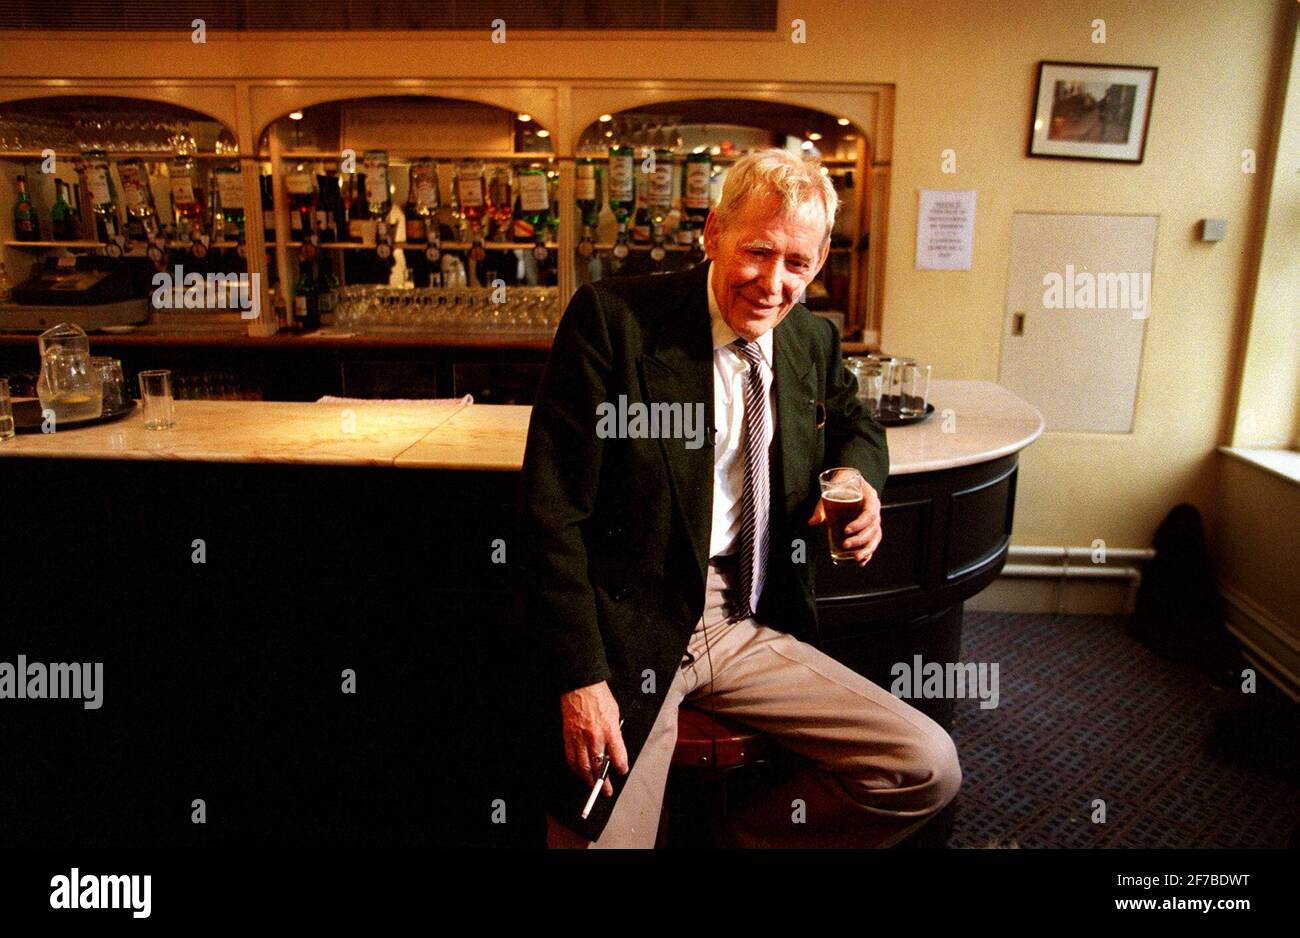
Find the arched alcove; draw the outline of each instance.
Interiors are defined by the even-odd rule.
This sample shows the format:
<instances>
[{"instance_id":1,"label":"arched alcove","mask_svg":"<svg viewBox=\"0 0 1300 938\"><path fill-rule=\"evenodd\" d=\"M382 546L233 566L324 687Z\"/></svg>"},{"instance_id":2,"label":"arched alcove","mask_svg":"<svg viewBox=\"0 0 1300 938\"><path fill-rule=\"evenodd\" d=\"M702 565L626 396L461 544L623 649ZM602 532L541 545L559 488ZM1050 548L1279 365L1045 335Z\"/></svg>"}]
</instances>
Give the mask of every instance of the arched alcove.
<instances>
[{"instance_id":1,"label":"arched alcove","mask_svg":"<svg viewBox=\"0 0 1300 938\"><path fill-rule=\"evenodd\" d=\"M382 149L397 157L427 154L498 156L527 155L550 156L555 154L555 140L537 115L478 100L421 93L415 94L331 97L284 112L266 124L259 133L258 155L269 156L269 134L279 133L281 144L292 152L336 153L343 149Z\"/></svg>"},{"instance_id":2,"label":"arched alcove","mask_svg":"<svg viewBox=\"0 0 1300 938\"><path fill-rule=\"evenodd\" d=\"M207 113L164 100L115 94L60 94L13 96L0 103L0 200L13 205L19 178L23 179L40 234L33 239L8 218L3 237L6 263L21 273L42 262L49 248L96 251L118 234L129 241L114 251L144 256L146 240L185 220L187 232L202 229L212 243L227 243L232 248L242 236L242 190L238 175L240 155L235 130ZM229 197L219 213L215 206L215 172L229 169L233 183L222 187ZM184 186L176 187L178 166L188 179ZM214 212L223 217L213 225ZM147 213L133 210L144 204ZM122 177L126 166L131 178Z\"/></svg>"},{"instance_id":3,"label":"arched alcove","mask_svg":"<svg viewBox=\"0 0 1300 938\"><path fill-rule=\"evenodd\" d=\"M127 96L78 94L74 95L45 95L6 99L0 103L0 155L14 159L52 149L58 154L74 155L89 149L103 149L111 156L128 155L172 156L179 152L237 156L238 146L234 131L219 120L200 111L161 100Z\"/></svg>"},{"instance_id":4,"label":"arched alcove","mask_svg":"<svg viewBox=\"0 0 1300 938\"><path fill-rule=\"evenodd\" d=\"M688 152L703 141L716 139L733 130L744 132L736 143L750 146L784 146L791 140L811 144L803 149L830 165L847 165L855 163L868 136L864 130L847 117L763 97L730 96L680 99L648 103L592 117L581 129L574 143L574 153L581 156L619 142L639 147L671 144ZM718 148L714 155L727 155L725 144L706 144ZM687 138L680 134L687 129Z\"/></svg>"},{"instance_id":5,"label":"arched alcove","mask_svg":"<svg viewBox=\"0 0 1300 938\"><path fill-rule=\"evenodd\" d=\"M297 277L304 260L338 269L344 284L414 285L502 283L555 286L559 276L554 244L559 174L552 131L533 114L478 100L421 93L333 97L280 114L262 129L257 153L273 189L275 215L289 221L283 232L268 232L268 243L283 243L278 263L282 279ZM303 243L316 239L320 249Z\"/></svg>"}]
</instances>

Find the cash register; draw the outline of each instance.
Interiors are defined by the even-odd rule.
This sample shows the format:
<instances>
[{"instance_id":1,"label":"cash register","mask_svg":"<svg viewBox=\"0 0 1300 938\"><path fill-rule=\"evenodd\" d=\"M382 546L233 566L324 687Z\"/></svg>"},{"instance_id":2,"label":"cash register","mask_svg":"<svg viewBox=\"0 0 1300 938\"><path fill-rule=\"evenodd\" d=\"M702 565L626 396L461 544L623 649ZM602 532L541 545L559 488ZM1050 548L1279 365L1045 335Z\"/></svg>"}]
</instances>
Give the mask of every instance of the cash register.
<instances>
[{"instance_id":1,"label":"cash register","mask_svg":"<svg viewBox=\"0 0 1300 938\"><path fill-rule=\"evenodd\" d=\"M147 286L142 285L127 261L103 256L80 255L46 257L30 277L13 288L11 302L0 303L0 331L42 331L60 322L72 322L89 331L106 327L136 324L148 322L150 307Z\"/></svg>"}]
</instances>

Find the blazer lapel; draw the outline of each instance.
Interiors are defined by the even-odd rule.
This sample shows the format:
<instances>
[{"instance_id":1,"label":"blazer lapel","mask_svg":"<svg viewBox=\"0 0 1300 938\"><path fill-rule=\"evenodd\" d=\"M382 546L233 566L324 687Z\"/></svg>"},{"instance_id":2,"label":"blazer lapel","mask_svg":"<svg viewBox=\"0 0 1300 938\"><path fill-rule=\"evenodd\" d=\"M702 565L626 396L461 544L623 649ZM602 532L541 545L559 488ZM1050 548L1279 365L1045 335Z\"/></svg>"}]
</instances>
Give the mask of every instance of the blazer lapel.
<instances>
[{"instance_id":1,"label":"blazer lapel","mask_svg":"<svg viewBox=\"0 0 1300 938\"><path fill-rule=\"evenodd\" d=\"M789 315L774 330L775 374L777 405L777 434L781 438L783 482L788 505L790 499L801 500L805 495L811 456L816 446L816 409L817 399L813 379L813 362L809 344L796 334L796 327Z\"/></svg>"},{"instance_id":2,"label":"blazer lapel","mask_svg":"<svg viewBox=\"0 0 1300 938\"><path fill-rule=\"evenodd\" d=\"M680 403L684 406L704 404L706 444L696 449L687 449L685 440L660 437L658 442L669 470L673 499L679 519L693 547L701 592L705 582L712 523L714 444L713 347L706 289L708 265L702 264L690 272L693 276L682 278L682 292L665 312L663 325L647 343L647 350L637 361L648 402Z\"/></svg>"}]
</instances>

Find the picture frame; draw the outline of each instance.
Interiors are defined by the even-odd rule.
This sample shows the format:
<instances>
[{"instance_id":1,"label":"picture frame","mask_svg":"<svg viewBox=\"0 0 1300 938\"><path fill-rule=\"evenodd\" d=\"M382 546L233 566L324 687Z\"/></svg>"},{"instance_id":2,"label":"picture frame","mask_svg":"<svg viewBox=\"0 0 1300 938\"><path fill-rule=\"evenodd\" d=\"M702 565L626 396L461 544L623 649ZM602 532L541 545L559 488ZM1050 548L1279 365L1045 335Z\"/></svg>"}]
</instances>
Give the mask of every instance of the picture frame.
<instances>
[{"instance_id":1,"label":"picture frame","mask_svg":"<svg viewBox=\"0 0 1300 938\"><path fill-rule=\"evenodd\" d=\"M1139 164L1143 161L1158 69L1153 66L1117 65L1043 60L1039 62L1037 88L1031 117L1027 156L1043 158L1093 160Z\"/></svg>"}]
</instances>

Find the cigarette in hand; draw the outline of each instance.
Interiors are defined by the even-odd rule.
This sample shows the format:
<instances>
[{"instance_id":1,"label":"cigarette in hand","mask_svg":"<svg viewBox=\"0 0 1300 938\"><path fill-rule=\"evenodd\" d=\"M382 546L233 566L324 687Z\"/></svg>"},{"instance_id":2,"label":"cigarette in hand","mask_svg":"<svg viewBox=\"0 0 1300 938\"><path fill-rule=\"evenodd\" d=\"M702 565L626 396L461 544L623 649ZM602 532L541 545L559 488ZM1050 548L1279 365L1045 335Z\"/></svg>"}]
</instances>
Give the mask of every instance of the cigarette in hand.
<instances>
[{"instance_id":1,"label":"cigarette in hand","mask_svg":"<svg viewBox=\"0 0 1300 938\"><path fill-rule=\"evenodd\" d=\"M585 820L589 815L591 810L594 805L599 793L608 777L612 761L607 752L604 755L604 765L600 777L597 779L581 813L580 817ZM624 722L621 718L619 726L620 732Z\"/></svg>"}]
</instances>

